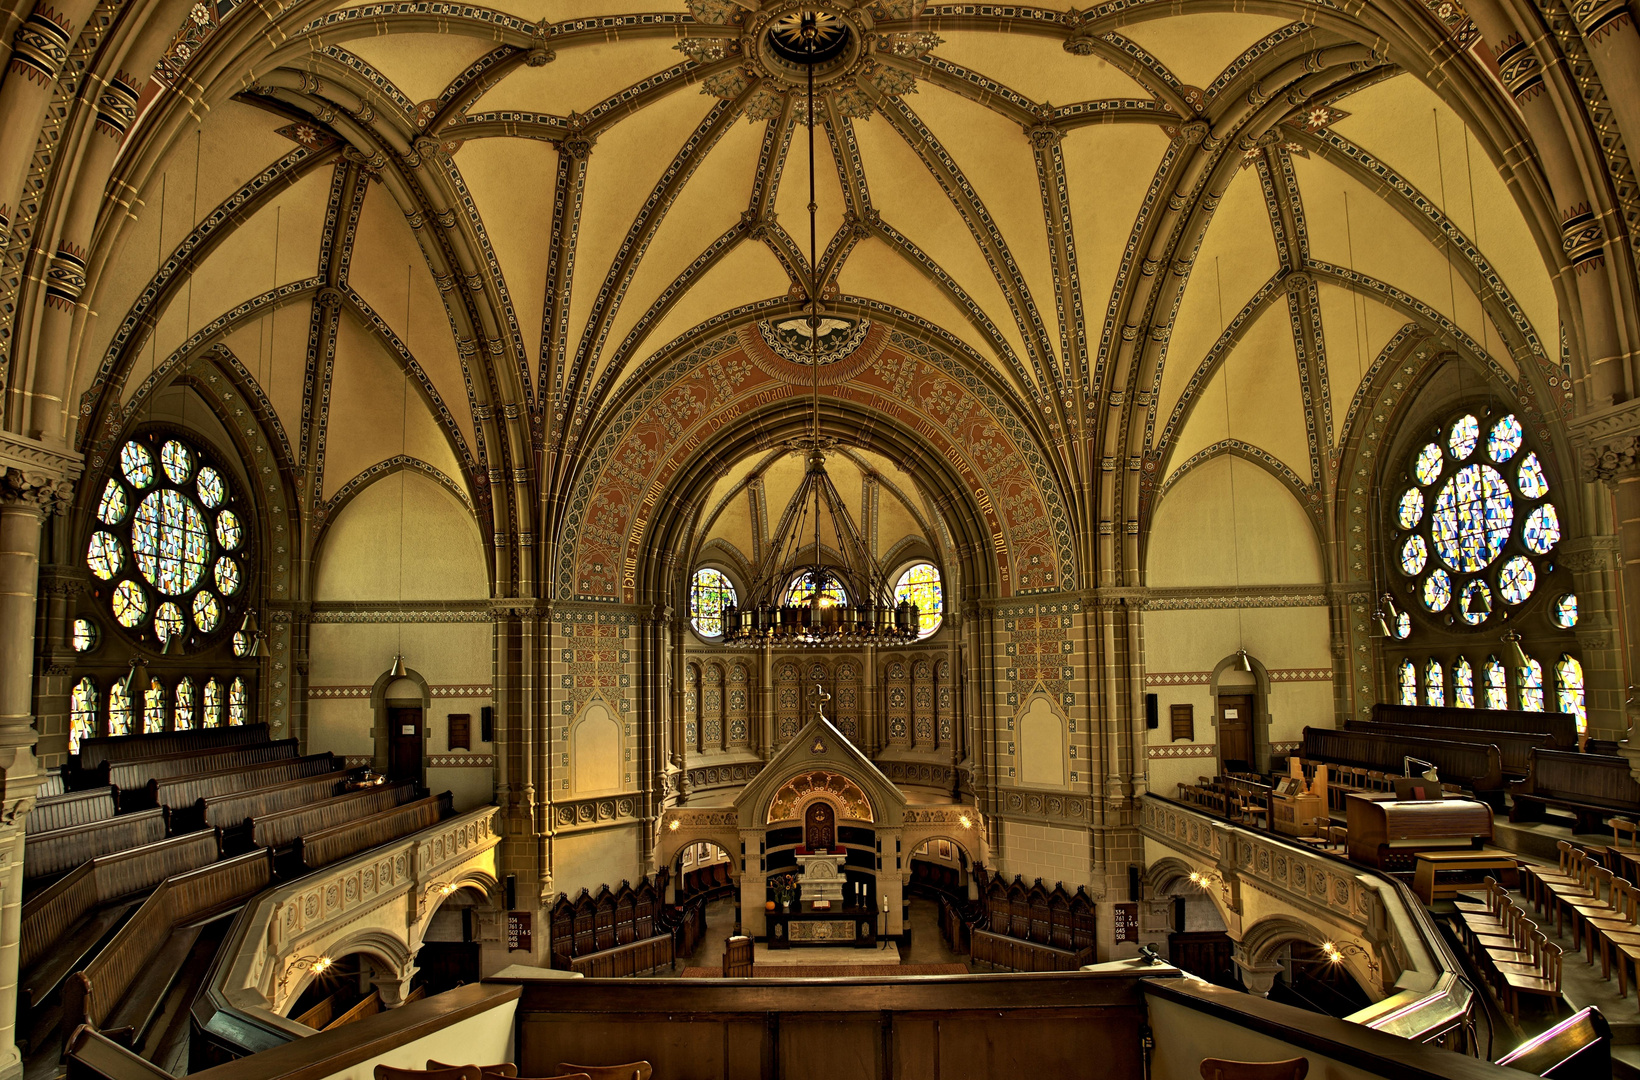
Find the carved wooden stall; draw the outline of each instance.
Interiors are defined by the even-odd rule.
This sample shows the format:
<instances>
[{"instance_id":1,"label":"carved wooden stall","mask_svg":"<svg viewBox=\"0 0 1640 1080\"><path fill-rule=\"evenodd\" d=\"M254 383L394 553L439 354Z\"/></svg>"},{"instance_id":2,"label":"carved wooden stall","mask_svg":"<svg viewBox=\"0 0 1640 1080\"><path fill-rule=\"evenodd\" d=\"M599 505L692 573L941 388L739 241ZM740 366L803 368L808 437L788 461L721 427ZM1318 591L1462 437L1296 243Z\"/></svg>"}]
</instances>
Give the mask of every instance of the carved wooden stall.
<instances>
[{"instance_id":1,"label":"carved wooden stall","mask_svg":"<svg viewBox=\"0 0 1640 1080\"><path fill-rule=\"evenodd\" d=\"M549 913L553 968L581 972L591 977L614 977L641 973L672 965L682 943L674 941L676 930L686 921L679 912L670 912L664 902L666 875L664 870L653 877L644 877L635 888L625 880L613 891L603 884L595 895L584 889L573 900L562 893ZM690 902L703 905L704 897L696 897ZM690 952L699 937L688 943Z\"/></svg>"}]
</instances>

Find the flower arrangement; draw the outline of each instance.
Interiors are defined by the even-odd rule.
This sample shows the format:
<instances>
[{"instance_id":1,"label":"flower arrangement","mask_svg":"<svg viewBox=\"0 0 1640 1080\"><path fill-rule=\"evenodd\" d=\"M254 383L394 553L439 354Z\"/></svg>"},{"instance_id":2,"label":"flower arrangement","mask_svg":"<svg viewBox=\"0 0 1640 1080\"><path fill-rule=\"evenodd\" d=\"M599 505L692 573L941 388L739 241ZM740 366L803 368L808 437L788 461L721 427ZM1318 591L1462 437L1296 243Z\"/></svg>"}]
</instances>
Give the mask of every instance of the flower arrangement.
<instances>
[{"instance_id":1,"label":"flower arrangement","mask_svg":"<svg viewBox=\"0 0 1640 1080\"><path fill-rule=\"evenodd\" d=\"M788 873L769 878L768 885L781 905L788 905L796 896L799 880L795 873Z\"/></svg>"}]
</instances>

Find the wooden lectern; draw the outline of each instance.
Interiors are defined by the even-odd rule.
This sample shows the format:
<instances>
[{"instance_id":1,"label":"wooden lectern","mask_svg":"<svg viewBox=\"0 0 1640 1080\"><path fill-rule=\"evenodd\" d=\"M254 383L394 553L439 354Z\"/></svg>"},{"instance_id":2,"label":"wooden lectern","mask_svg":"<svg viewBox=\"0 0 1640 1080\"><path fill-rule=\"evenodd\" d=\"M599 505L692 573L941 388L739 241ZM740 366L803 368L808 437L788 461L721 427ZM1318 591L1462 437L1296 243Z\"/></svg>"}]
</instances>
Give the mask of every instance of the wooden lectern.
<instances>
[{"instance_id":1,"label":"wooden lectern","mask_svg":"<svg viewBox=\"0 0 1640 1080\"><path fill-rule=\"evenodd\" d=\"M1323 763L1317 765L1313 781L1306 783L1301 760L1297 756L1289 758L1290 775L1278 779L1271 796L1271 823L1276 831L1296 837L1313 837L1328 824L1327 765Z\"/></svg>"}]
</instances>

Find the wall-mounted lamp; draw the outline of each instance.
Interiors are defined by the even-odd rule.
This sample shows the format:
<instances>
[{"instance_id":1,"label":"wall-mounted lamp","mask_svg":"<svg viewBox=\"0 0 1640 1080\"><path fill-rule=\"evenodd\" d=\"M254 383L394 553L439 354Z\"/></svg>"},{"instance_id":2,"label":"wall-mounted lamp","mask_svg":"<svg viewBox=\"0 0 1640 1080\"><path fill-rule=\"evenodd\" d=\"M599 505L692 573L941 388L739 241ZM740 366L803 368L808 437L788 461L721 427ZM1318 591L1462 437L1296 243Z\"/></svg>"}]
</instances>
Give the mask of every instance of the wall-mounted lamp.
<instances>
[{"instance_id":1,"label":"wall-mounted lamp","mask_svg":"<svg viewBox=\"0 0 1640 1080\"><path fill-rule=\"evenodd\" d=\"M973 828L973 823L971 819L968 815L964 814L959 817L959 824L964 830Z\"/></svg>"},{"instance_id":2,"label":"wall-mounted lamp","mask_svg":"<svg viewBox=\"0 0 1640 1080\"><path fill-rule=\"evenodd\" d=\"M1378 978L1381 969L1377 959L1372 952L1353 942L1336 943L1328 940L1322 944L1322 951L1327 961L1334 964L1342 963L1347 955L1357 956L1364 961L1373 977Z\"/></svg>"},{"instance_id":3,"label":"wall-mounted lamp","mask_svg":"<svg viewBox=\"0 0 1640 1080\"><path fill-rule=\"evenodd\" d=\"M1227 905L1232 901L1228 882L1218 873L1214 871L1191 871L1188 877L1189 882L1205 891L1215 884L1219 886L1221 897Z\"/></svg>"},{"instance_id":4,"label":"wall-mounted lamp","mask_svg":"<svg viewBox=\"0 0 1640 1080\"><path fill-rule=\"evenodd\" d=\"M667 828L672 831L677 831L681 825L681 820L674 818L668 822Z\"/></svg>"},{"instance_id":5,"label":"wall-mounted lamp","mask_svg":"<svg viewBox=\"0 0 1640 1080\"><path fill-rule=\"evenodd\" d=\"M283 993L292 975L297 971L310 970L316 975L321 975L333 965L334 961L327 956L317 955L309 955L296 958L286 967L278 982L278 990Z\"/></svg>"}]
</instances>

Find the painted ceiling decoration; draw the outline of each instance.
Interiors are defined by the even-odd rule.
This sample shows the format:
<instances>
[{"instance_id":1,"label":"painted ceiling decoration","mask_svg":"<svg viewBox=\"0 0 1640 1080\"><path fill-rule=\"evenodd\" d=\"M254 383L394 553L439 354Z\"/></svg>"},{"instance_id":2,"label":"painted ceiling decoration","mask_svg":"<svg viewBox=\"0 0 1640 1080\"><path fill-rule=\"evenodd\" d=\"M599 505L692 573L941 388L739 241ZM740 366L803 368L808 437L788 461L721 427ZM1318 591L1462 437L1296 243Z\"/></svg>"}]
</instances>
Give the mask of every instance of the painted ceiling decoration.
<instances>
[{"instance_id":1,"label":"painted ceiling decoration","mask_svg":"<svg viewBox=\"0 0 1640 1080\"><path fill-rule=\"evenodd\" d=\"M915 531L963 556L1001 598L1139 575L1148 520L1177 477L1227 453L1266 469L1327 529L1351 454L1407 350L1468 360L1534 431L1572 415L1574 356L1593 355L1584 301L1607 286L1574 207L1557 207L1538 174L1504 159L1537 92L1496 62L1461 4L1223 6L1122 0L1082 10L896 0L672 0L643 4L482 4L294 1L271 13L220 0L150 34L147 86L97 130L110 193L46 218L33 195L9 209L0 292L0 349L27 341L6 375L38 371L39 393L7 392L8 425L64 433L101 468L155 392L198 357L232 357L255 388L244 407L286 443L304 520L316 528L372 479L410 467L459 492L490 538L496 592L638 605L655 599L635 565L657 541L705 543L708 530L672 527L677 512L707 513L708 477L772 451L808 387L804 295L823 298L821 397L827 436L890 459L926 501L938 483L961 493ZM824 14L824 57L817 71L817 266L808 257L802 66L782 35L806 5ZM110 26L94 19L71 34L27 184L46 190L77 92ZM373 418L374 392L408 373L414 408L407 438ZM1613 231L1640 213L1620 184Z\"/></svg>"}]
</instances>

